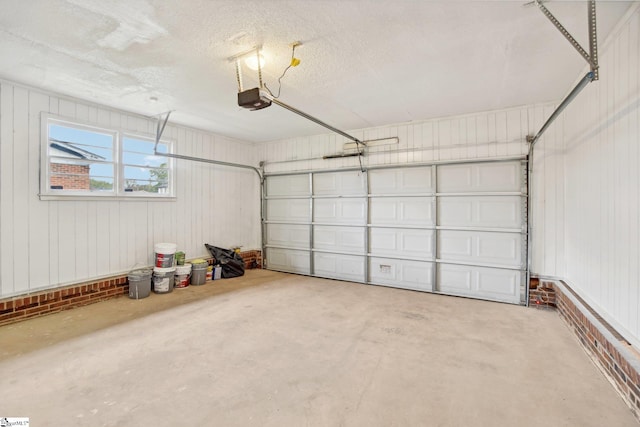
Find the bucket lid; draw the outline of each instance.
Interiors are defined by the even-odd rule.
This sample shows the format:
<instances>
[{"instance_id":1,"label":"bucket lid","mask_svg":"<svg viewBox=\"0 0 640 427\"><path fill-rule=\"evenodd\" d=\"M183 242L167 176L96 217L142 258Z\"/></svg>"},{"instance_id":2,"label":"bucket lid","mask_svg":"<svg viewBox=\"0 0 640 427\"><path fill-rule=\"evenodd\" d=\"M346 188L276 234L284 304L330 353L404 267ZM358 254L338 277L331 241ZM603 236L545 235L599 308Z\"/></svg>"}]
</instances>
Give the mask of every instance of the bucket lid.
<instances>
[{"instance_id":1,"label":"bucket lid","mask_svg":"<svg viewBox=\"0 0 640 427\"><path fill-rule=\"evenodd\" d=\"M177 249L177 244L173 243L158 243L154 245L154 249L156 253L171 254L175 253Z\"/></svg>"},{"instance_id":2,"label":"bucket lid","mask_svg":"<svg viewBox=\"0 0 640 427\"><path fill-rule=\"evenodd\" d=\"M156 267L155 266L153 270L155 274L156 273L162 274L163 273L170 273L175 272L176 268L177 267L164 268Z\"/></svg>"},{"instance_id":3,"label":"bucket lid","mask_svg":"<svg viewBox=\"0 0 640 427\"><path fill-rule=\"evenodd\" d=\"M152 274L152 270L150 269L137 269L139 270L134 270L129 272L128 275L129 280L141 280L150 278Z\"/></svg>"},{"instance_id":4,"label":"bucket lid","mask_svg":"<svg viewBox=\"0 0 640 427\"><path fill-rule=\"evenodd\" d=\"M194 267L202 267L202 264L208 265L208 263L206 260L202 259L195 259L190 262L192 263Z\"/></svg>"}]
</instances>

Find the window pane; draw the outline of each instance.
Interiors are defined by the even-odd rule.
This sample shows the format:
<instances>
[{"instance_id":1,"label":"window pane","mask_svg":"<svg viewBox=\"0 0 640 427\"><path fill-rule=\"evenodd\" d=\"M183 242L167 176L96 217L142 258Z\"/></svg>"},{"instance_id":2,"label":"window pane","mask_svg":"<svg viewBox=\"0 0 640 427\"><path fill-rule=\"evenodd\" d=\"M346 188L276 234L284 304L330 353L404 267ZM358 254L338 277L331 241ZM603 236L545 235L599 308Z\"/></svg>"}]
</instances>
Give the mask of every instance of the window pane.
<instances>
[{"instance_id":1,"label":"window pane","mask_svg":"<svg viewBox=\"0 0 640 427\"><path fill-rule=\"evenodd\" d=\"M114 175L114 169L113 164L105 163L92 163L85 161L72 160L64 158L50 158L50 170L49 181L50 189L54 190L75 191L113 191Z\"/></svg>"},{"instance_id":2,"label":"window pane","mask_svg":"<svg viewBox=\"0 0 640 427\"><path fill-rule=\"evenodd\" d=\"M125 192L164 194L168 194L169 182L169 178L168 159L163 157L155 156L154 151L155 141L134 138L132 137L123 137L123 145L122 156L124 167L124 184ZM158 152L168 153L168 145L165 143L158 143Z\"/></svg>"},{"instance_id":3,"label":"window pane","mask_svg":"<svg viewBox=\"0 0 640 427\"><path fill-rule=\"evenodd\" d=\"M168 193L169 172L168 168L153 168L124 166L125 192L138 192L164 194Z\"/></svg>"},{"instance_id":4,"label":"window pane","mask_svg":"<svg viewBox=\"0 0 640 427\"><path fill-rule=\"evenodd\" d=\"M123 163L131 165L137 165L144 166L159 167L167 163L167 157L154 156L155 141L137 139L129 137L123 137ZM165 143L159 143L156 150L160 153L168 153L168 145Z\"/></svg>"},{"instance_id":5,"label":"window pane","mask_svg":"<svg viewBox=\"0 0 640 427\"><path fill-rule=\"evenodd\" d=\"M112 134L108 134L87 130L68 127L57 124L49 124L49 149L50 155L65 157L72 159L79 159L98 160L112 162L113 158L114 139Z\"/></svg>"},{"instance_id":6,"label":"window pane","mask_svg":"<svg viewBox=\"0 0 640 427\"><path fill-rule=\"evenodd\" d=\"M123 163L126 165L147 166L150 167L166 167L167 162L167 158L151 155L145 154L141 154L132 152L125 151L123 154Z\"/></svg>"}]
</instances>

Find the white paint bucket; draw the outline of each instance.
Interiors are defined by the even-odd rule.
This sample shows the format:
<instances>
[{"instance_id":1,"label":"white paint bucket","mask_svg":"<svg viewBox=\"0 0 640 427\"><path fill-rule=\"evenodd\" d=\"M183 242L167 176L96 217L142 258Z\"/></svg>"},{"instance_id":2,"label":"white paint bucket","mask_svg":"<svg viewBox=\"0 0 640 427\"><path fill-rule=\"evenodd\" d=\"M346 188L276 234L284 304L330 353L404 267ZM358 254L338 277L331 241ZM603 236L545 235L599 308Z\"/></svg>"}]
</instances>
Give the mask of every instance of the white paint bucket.
<instances>
[{"instance_id":1,"label":"white paint bucket","mask_svg":"<svg viewBox=\"0 0 640 427\"><path fill-rule=\"evenodd\" d=\"M154 267L153 278L153 291L158 294L163 293L168 293L172 291L174 287L174 280L175 272L176 268L164 268Z\"/></svg>"},{"instance_id":2,"label":"white paint bucket","mask_svg":"<svg viewBox=\"0 0 640 427\"><path fill-rule=\"evenodd\" d=\"M175 288L184 288L189 286L189 280L191 275L191 271L192 265L188 263L184 264L184 265L176 267L175 276Z\"/></svg>"},{"instance_id":3,"label":"white paint bucket","mask_svg":"<svg viewBox=\"0 0 640 427\"><path fill-rule=\"evenodd\" d=\"M174 256L177 249L177 245L173 243L159 243L154 245L155 257L154 266L160 268L169 268L173 266L174 260Z\"/></svg>"}]
</instances>

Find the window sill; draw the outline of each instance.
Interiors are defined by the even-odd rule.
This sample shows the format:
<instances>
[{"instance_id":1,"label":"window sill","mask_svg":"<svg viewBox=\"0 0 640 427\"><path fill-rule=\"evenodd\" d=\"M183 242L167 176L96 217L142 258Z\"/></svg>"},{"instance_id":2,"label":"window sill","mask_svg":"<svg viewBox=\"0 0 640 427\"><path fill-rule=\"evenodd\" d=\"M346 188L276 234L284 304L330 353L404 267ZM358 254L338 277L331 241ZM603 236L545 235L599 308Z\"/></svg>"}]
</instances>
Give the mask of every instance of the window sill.
<instances>
[{"instance_id":1,"label":"window sill","mask_svg":"<svg viewBox=\"0 0 640 427\"><path fill-rule=\"evenodd\" d=\"M134 195L128 196L102 195L103 196L95 195L86 195L64 194L38 194L40 201L139 201L145 201L149 202L153 201L174 202L177 200L177 196L138 196Z\"/></svg>"}]
</instances>

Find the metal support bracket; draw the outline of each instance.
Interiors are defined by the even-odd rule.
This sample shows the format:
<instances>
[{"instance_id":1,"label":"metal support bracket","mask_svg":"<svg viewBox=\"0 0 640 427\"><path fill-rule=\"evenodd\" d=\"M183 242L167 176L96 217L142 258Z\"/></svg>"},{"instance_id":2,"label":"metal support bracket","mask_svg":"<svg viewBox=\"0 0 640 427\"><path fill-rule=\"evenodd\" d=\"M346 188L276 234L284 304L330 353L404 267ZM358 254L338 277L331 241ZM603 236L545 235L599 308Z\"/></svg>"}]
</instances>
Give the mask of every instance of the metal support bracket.
<instances>
[{"instance_id":1,"label":"metal support bracket","mask_svg":"<svg viewBox=\"0 0 640 427\"><path fill-rule=\"evenodd\" d=\"M540 0L534 0L534 3L551 22L571 44L589 64L594 75L593 80L598 80L597 34L596 29L596 9L595 0L589 0L588 5L588 17L589 35L590 51L588 54L582 47L560 23L548 9L544 6Z\"/></svg>"},{"instance_id":2,"label":"metal support bracket","mask_svg":"<svg viewBox=\"0 0 640 427\"><path fill-rule=\"evenodd\" d=\"M228 58L228 61L235 63L237 84L238 84L238 92L243 92L243 84L242 67L239 60L255 54L257 62L257 70L259 82L259 87L264 89L264 85L262 77L262 73L260 57L260 52L262 48L262 44L255 46L251 49L232 56Z\"/></svg>"}]
</instances>

